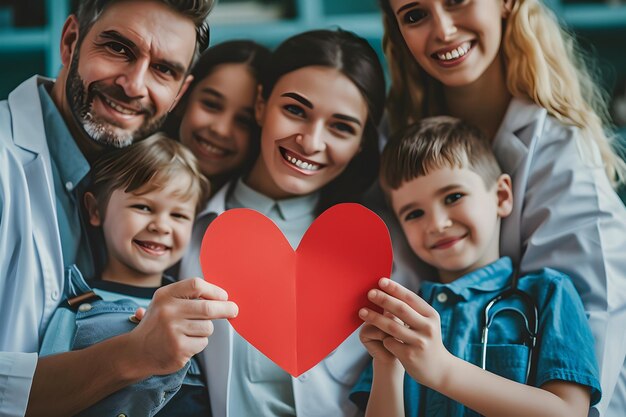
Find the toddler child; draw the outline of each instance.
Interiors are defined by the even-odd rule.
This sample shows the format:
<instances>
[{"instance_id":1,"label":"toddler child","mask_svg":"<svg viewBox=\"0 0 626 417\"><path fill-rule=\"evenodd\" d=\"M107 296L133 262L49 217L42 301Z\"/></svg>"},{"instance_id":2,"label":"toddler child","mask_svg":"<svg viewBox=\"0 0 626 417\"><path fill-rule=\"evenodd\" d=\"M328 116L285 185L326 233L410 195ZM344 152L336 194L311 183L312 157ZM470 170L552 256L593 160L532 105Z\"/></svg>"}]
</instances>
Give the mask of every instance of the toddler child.
<instances>
[{"instance_id":1,"label":"toddler child","mask_svg":"<svg viewBox=\"0 0 626 417\"><path fill-rule=\"evenodd\" d=\"M147 308L158 287L174 282L163 272L179 261L189 242L194 218L199 207L205 204L209 191L209 183L200 172L194 155L181 144L159 133L126 148L110 152L97 161L92 170L92 183L84 197L89 223L102 229L107 254L107 258L99 277L87 285L76 266L69 267L66 273L66 292L70 298L58 308L45 335L40 352L42 356L58 352L81 349L106 339L132 330L138 323L134 312L140 307ZM168 375L154 376L115 392L78 415L91 417L116 415L141 416L175 416L210 415L208 393L195 356L177 372Z\"/></svg>"}]
</instances>

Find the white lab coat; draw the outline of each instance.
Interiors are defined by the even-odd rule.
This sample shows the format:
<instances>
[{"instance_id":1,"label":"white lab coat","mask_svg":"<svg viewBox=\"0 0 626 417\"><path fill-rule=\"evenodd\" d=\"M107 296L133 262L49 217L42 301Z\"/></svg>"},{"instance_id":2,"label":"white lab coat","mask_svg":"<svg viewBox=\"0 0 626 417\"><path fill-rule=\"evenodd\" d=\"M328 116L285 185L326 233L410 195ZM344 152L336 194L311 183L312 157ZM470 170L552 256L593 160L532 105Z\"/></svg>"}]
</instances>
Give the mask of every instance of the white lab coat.
<instances>
[{"instance_id":1,"label":"white lab coat","mask_svg":"<svg viewBox=\"0 0 626 417\"><path fill-rule=\"evenodd\" d=\"M362 415L347 396L370 357L358 339L358 329L332 353L317 365L297 378L292 378L296 412L299 417L349 417ZM229 386L232 368L233 342L233 329L227 320L214 320L215 329L207 347L201 354L201 359L204 365L210 397L213 417L247 417L230 415L228 411L230 396ZM230 185L226 184L211 200L196 221L190 246L181 263L179 278L202 277L199 259L201 241L207 226L218 215L225 211L226 195ZM263 322L258 326L265 326Z\"/></svg>"},{"instance_id":2,"label":"white lab coat","mask_svg":"<svg viewBox=\"0 0 626 417\"><path fill-rule=\"evenodd\" d=\"M553 268L569 275L582 299L596 344L595 349L601 373L602 400L589 415L623 416L626 409L626 371L624 367L626 356L626 209L609 183L597 147L585 145L578 129L565 126L547 114L546 110L529 101L513 98L493 143L495 154L504 171L512 175L513 181L514 208L512 214L502 222L501 237L501 254L510 257L520 265L522 274L545 267Z\"/></svg>"},{"instance_id":3,"label":"white lab coat","mask_svg":"<svg viewBox=\"0 0 626 417\"><path fill-rule=\"evenodd\" d=\"M38 89L39 84L50 81L36 76L27 80L10 93L8 100L0 102L0 318L0 416L19 416L24 415L36 364L39 341L63 293L63 263L59 230L57 225L54 187Z\"/></svg>"},{"instance_id":4,"label":"white lab coat","mask_svg":"<svg viewBox=\"0 0 626 417\"><path fill-rule=\"evenodd\" d=\"M501 256L508 256L520 267L522 275L546 267L561 271L570 276L582 299L596 343L595 348L601 374L602 400L590 411L590 416L622 417L626 410L626 209L612 188L602 167L597 146L584 146L578 129L566 126L547 114L546 110L527 100L513 98L493 143L494 152L503 170L512 176L514 206L511 215L502 220L500 247ZM387 221L391 229L394 248L394 278L415 291L419 286L420 277L428 270L413 254L390 210L381 209L380 199L374 209Z\"/></svg>"}]
</instances>

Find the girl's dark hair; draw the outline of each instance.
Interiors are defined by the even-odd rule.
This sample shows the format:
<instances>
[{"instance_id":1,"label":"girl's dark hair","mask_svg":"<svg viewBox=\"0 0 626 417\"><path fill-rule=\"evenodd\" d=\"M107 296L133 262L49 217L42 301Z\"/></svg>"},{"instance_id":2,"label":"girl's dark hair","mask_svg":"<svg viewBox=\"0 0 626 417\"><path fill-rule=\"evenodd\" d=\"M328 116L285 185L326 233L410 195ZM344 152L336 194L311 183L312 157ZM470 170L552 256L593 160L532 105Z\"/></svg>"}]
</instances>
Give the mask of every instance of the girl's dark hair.
<instances>
[{"instance_id":1,"label":"girl's dark hair","mask_svg":"<svg viewBox=\"0 0 626 417\"><path fill-rule=\"evenodd\" d=\"M161 129L172 138L179 138L179 130L182 119L186 110L189 98L196 86L212 73L216 67L225 64L246 64L250 72L259 81L270 56L269 49L250 40L232 40L212 46L203 53L193 67L190 74L194 77L187 90L176 107L170 114ZM259 128L254 122L250 131L250 140L248 156L239 172L228 174L235 177L249 169L259 153L260 146L259 139Z\"/></svg>"},{"instance_id":2,"label":"girl's dark hair","mask_svg":"<svg viewBox=\"0 0 626 417\"><path fill-rule=\"evenodd\" d=\"M209 75L218 66L224 64L240 64L244 63L248 65L251 72L258 80L261 76L264 67L268 62L270 55L269 49L250 40L232 40L215 45L211 47L202 54L191 70L191 74L194 78L182 100L189 96L196 85Z\"/></svg>"},{"instance_id":3,"label":"girl's dark hair","mask_svg":"<svg viewBox=\"0 0 626 417\"><path fill-rule=\"evenodd\" d=\"M322 189L320 201L316 210L319 213L337 203L357 200L360 196L376 179L379 165L378 136L378 126L383 113L385 101L385 84L384 73L376 53L366 40L351 32L340 30L315 30L296 35L281 43L270 57L270 63L262 79L262 96L267 101L275 85L282 76L305 67L318 66L333 68L339 71L354 83L361 93L367 105L368 115L364 129L360 152L353 158L343 173Z\"/></svg>"}]
</instances>

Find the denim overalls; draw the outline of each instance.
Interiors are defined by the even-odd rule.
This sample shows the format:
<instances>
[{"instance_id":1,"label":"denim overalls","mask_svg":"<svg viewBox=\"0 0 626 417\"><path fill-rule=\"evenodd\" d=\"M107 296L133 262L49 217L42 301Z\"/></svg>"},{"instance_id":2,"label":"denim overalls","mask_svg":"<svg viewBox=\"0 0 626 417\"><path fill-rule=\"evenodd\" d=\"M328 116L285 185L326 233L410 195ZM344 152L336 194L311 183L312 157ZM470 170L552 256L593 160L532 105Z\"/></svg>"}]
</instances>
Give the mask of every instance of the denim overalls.
<instances>
[{"instance_id":1,"label":"denim overalls","mask_svg":"<svg viewBox=\"0 0 626 417\"><path fill-rule=\"evenodd\" d=\"M142 417L147 416L152 417L165 407L160 416L191 415L210 415L208 395L197 359L195 357L176 373L149 377L135 384L126 387L110 395L77 415L86 417L115 416ZM125 294L119 294L118 300L106 300L95 294L93 296L71 306L65 301L56 311L46 331L40 351L40 357L60 352L81 349L110 338L133 330L137 323L129 319L139 307L147 307L150 299L125 298ZM85 281L76 265L66 268L66 298L71 300L80 295L89 293L92 289ZM154 345L155 350L161 348Z\"/></svg>"}]
</instances>

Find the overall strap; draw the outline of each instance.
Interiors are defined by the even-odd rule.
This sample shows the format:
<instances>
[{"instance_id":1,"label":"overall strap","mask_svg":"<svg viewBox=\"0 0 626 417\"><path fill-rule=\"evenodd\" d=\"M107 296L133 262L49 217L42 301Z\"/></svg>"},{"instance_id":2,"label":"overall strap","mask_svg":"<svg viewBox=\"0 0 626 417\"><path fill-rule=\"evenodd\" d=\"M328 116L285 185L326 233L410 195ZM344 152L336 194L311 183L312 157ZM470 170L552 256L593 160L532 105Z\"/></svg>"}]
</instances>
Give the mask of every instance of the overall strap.
<instances>
[{"instance_id":1,"label":"overall strap","mask_svg":"<svg viewBox=\"0 0 626 417\"><path fill-rule=\"evenodd\" d=\"M65 275L66 301L62 304L66 307L74 311L83 303L92 301L101 300L101 297L97 295L87 283L81 273L77 266L74 264L66 268Z\"/></svg>"}]
</instances>

